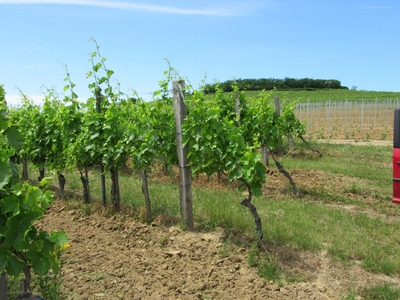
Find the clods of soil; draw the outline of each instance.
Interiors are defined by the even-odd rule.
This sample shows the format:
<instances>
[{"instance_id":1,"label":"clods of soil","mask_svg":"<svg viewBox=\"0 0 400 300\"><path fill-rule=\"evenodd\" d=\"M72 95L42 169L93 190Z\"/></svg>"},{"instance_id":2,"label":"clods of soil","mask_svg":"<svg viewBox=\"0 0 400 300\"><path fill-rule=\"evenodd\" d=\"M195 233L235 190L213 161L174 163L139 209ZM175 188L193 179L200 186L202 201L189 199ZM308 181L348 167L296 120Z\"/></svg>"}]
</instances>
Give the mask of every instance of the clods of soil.
<instances>
[{"instance_id":1,"label":"clods of soil","mask_svg":"<svg viewBox=\"0 0 400 300\"><path fill-rule=\"evenodd\" d=\"M346 266L332 260L326 252L314 253L292 249L274 249L281 252L280 268L284 273L293 275L291 281L265 280L259 276L257 268L250 266L248 262L250 247L234 245L226 240L226 234L222 228L212 232L186 232L160 218L148 224L123 213L111 215L101 208L94 209L86 216L80 207L73 208L68 202L56 200L42 220L36 225L48 231L57 230L65 230L70 238L71 247L64 252L61 274L65 298L77 300L102 299L287 299L341 299L351 288L358 289L382 282L391 282L400 284L399 280L382 275L371 274L356 265Z\"/></svg>"}]
</instances>

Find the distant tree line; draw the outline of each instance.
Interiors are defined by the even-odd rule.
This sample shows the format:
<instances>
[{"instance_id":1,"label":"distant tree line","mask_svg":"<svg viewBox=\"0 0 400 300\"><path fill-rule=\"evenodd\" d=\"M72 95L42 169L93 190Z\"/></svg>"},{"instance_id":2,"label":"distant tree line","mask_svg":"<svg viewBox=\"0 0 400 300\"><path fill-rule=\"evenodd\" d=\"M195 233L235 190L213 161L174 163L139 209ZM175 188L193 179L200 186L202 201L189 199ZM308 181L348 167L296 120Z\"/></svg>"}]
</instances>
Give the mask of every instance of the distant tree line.
<instances>
[{"instance_id":1,"label":"distant tree line","mask_svg":"<svg viewBox=\"0 0 400 300\"><path fill-rule=\"evenodd\" d=\"M271 90L275 88L278 90L307 90L330 89L348 89L348 87L342 86L340 80L334 80L303 78L302 79L288 78L287 77L283 79L268 78L256 79L244 79L230 80L223 82L211 84L206 84L204 87L204 93L215 93L218 84L224 92L231 92L233 89L233 83L237 84L240 91L248 91L253 90L257 91L266 90Z\"/></svg>"}]
</instances>

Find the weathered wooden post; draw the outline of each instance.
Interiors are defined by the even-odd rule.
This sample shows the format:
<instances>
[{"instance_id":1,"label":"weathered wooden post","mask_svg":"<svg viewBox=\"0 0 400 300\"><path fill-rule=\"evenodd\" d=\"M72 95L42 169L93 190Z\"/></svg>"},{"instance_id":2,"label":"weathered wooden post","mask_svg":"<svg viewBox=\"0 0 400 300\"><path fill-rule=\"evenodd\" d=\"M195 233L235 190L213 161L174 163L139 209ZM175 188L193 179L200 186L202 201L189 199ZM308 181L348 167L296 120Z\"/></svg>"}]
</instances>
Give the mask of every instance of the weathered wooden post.
<instances>
[{"instance_id":1,"label":"weathered wooden post","mask_svg":"<svg viewBox=\"0 0 400 300\"><path fill-rule=\"evenodd\" d=\"M274 97L274 103L276 111L277 116L279 117L281 114L280 100L279 97Z\"/></svg>"},{"instance_id":2,"label":"weathered wooden post","mask_svg":"<svg viewBox=\"0 0 400 300\"><path fill-rule=\"evenodd\" d=\"M262 162L266 167L269 166L269 150L267 145L263 145L261 151Z\"/></svg>"},{"instance_id":3,"label":"weathered wooden post","mask_svg":"<svg viewBox=\"0 0 400 300\"><path fill-rule=\"evenodd\" d=\"M3 271L0 276L0 300L8 300L8 295L7 278L6 273Z\"/></svg>"},{"instance_id":4,"label":"weathered wooden post","mask_svg":"<svg viewBox=\"0 0 400 300\"><path fill-rule=\"evenodd\" d=\"M192 196L191 183L191 170L188 164L188 160L187 156L188 152L188 144L184 148L182 143L183 139L182 130L182 124L187 114L187 110L184 101L184 93L183 89L185 85L185 81L181 80L179 81L174 81L173 84L174 110L176 126L176 143L179 166L179 180L180 202L180 206L181 216L187 230L194 230Z\"/></svg>"},{"instance_id":5,"label":"weathered wooden post","mask_svg":"<svg viewBox=\"0 0 400 300\"><path fill-rule=\"evenodd\" d=\"M27 181L29 180L28 171L27 161L25 157L22 157L21 162L22 160L22 177L23 181Z\"/></svg>"},{"instance_id":6,"label":"weathered wooden post","mask_svg":"<svg viewBox=\"0 0 400 300\"><path fill-rule=\"evenodd\" d=\"M152 213L151 207L151 203L148 186L147 178L147 174L145 170L143 168L141 172L142 182L142 191L144 195L145 199L146 210L148 218L149 217L151 217Z\"/></svg>"}]
</instances>

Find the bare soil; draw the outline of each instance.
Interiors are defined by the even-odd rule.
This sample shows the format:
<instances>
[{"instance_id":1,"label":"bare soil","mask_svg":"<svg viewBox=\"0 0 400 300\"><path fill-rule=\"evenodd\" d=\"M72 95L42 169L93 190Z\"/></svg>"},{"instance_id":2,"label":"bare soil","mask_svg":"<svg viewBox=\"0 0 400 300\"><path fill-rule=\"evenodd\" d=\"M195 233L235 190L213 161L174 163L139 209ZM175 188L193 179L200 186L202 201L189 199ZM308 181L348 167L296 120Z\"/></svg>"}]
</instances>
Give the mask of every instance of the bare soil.
<instances>
[{"instance_id":1,"label":"bare soil","mask_svg":"<svg viewBox=\"0 0 400 300\"><path fill-rule=\"evenodd\" d=\"M265 281L257 275L257 270L248 264L249 247L236 245L226 242L226 234L222 228L212 232L185 232L174 226L168 225L175 221L159 218L148 224L130 216L128 211L112 215L102 208L92 207L90 214L82 208L58 199L37 226L46 230L66 230L70 238L71 247L63 253L63 265L61 273L66 299L252 299L341 299L351 288L358 290L383 282L400 285L400 279L367 272L358 265L346 266L334 260L324 251L317 253L284 247L275 249L280 255L280 268L287 274L292 274L293 282Z\"/></svg>"}]
</instances>

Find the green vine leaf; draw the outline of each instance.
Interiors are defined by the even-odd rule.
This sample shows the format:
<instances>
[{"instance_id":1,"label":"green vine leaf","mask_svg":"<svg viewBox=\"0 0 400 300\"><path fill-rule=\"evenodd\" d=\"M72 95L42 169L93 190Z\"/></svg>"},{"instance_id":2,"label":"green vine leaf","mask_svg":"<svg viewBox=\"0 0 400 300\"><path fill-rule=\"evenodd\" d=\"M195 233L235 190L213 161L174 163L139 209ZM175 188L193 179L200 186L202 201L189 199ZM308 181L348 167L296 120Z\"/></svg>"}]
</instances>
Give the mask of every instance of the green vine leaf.
<instances>
[{"instance_id":1,"label":"green vine leaf","mask_svg":"<svg viewBox=\"0 0 400 300\"><path fill-rule=\"evenodd\" d=\"M7 270L7 273L11 276L17 277L24 269L25 267L25 263L20 259L14 255L8 252L7 249L1 247L0 250L0 270Z\"/></svg>"},{"instance_id":2,"label":"green vine leaf","mask_svg":"<svg viewBox=\"0 0 400 300\"><path fill-rule=\"evenodd\" d=\"M14 175L13 168L10 162L11 161L8 161L0 160L0 189L2 189L7 185L8 185Z\"/></svg>"},{"instance_id":3,"label":"green vine leaf","mask_svg":"<svg viewBox=\"0 0 400 300\"><path fill-rule=\"evenodd\" d=\"M11 213L11 216L19 214L20 210L19 205L19 198L15 195L10 195L0 200L0 210L2 214Z\"/></svg>"},{"instance_id":4,"label":"green vine leaf","mask_svg":"<svg viewBox=\"0 0 400 300\"><path fill-rule=\"evenodd\" d=\"M107 78L109 79L114 73L115 72L111 70L107 70Z\"/></svg>"},{"instance_id":5,"label":"green vine leaf","mask_svg":"<svg viewBox=\"0 0 400 300\"><path fill-rule=\"evenodd\" d=\"M11 147L15 149L20 149L23 143L23 139L22 136L18 130L15 126L11 126L13 127L8 127L5 131L6 137L7 135L8 142Z\"/></svg>"},{"instance_id":6,"label":"green vine leaf","mask_svg":"<svg viewBox=\"0 0 400 300\"><path fill-rule=\"evenodd\" d=\"M96 72L97 72L101 69L102 65L102 64L103 63L99 62L93 66L93 70Z\"/></svg>"}]
</instances>

